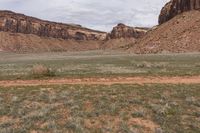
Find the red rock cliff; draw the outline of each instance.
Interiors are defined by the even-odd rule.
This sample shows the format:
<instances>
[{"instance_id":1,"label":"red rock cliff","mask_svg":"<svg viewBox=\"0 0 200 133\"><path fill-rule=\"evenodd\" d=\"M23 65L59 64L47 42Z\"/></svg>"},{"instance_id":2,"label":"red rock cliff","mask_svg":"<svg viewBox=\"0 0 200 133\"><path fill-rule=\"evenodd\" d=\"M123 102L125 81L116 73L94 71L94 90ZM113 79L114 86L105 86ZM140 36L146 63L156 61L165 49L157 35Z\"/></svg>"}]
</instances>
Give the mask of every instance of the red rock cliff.
<instances>
[{"instance_id":1,"label":"red rock cliff","mask_svg":"<svg viewBox=\"0 0 200 133\"><path fill-rule=\"evenodd\" d=\"M60 38L65 39L84 40L104 40L106 37L107 33L93 30L81 27L80 25L72 25L68 24L58 23L47 21L46 21L31 17L9 11L0 11L0 31L16 33L31 34L33 34L39 36L45 37Z\"/></svg>"},{"instance_id":2,"label":"red rock cliff","mask_svg":"<svg viewBox=\"0 0 200 133\"><path fill-rule=\"evenodd\" d=\"M113 39L128 38L139 38L143 36L147 32L148 28L144 28L130 27L120 23L121 24L119 24L115 27L113 29L109 35L108 34L108 39Z\"/></svg>"},{"instance_id":3,"label":"red rock cliff","mask_svg":"<svg viewBox=\"0 0 200 133\"><path fill-rule=\"evenodd\" d=\"M169 20L178 14L182 13L183 12L192 10L196 10L200 9L200 0L172 0L166 4L162 9L159 17L159 24L161 24Z\"/></svg>"}]
</instances>

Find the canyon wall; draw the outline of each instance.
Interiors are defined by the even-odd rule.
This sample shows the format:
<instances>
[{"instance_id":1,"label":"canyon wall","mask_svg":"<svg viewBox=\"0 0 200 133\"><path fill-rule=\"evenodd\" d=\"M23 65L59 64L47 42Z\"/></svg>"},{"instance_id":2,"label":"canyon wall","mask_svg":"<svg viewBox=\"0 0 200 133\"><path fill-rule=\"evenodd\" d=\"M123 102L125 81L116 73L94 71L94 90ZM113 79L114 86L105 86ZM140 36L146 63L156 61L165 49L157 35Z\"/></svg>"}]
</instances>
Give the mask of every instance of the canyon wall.
<instances>
[{"instance_id":1,"label":"canyon wall","mask_svg":"<svg viewBox=\"0 0 200 133\"><path fill-rule=\"evenodd\" d=\"M103 40L106 38L107 34L107 33L89 29L83 27L79 25L67 24L53 22L41 20L33 17L26 16L22 14L15 13L10 11L0 11L0 31L16 33L31 34L38 35L36 36L46 37L59 38L67 40L67 39L82 40Z\"/></svg>"},{"instance_id":2,"label":"canyon wall","mask_svg":"<svg viewBox=\"0 0 200 133\"><path fill-rule=\"evenodd\" d=\"M183 12L193 10L199 10L200 8L200 0L172 0L166 4L162 9L159 17L159 24L161 24L171 19L177 15Z\"/></svg>"}]
</instances>

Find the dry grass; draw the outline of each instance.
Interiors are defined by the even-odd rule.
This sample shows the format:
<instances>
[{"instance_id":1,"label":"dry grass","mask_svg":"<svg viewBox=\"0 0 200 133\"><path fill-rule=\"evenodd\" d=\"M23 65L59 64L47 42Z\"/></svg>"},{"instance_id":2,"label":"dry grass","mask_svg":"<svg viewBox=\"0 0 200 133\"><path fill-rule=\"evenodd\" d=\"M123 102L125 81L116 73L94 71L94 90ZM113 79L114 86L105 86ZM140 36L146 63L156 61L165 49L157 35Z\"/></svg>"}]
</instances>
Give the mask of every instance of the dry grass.
<instances>
[{"instance_id":1,"label":"dry grass","mask_svg":"<svg viewBox=\"0 0 200 133\"><path fill-rule=\"evenodd\" d=\"M55 76L55 71L53 70L52 69L40 64L36 64L38 65L34 65L31 72L32 75L37 78L40 77L50 77Z\"/></svg>"},{"instance_id":2,"label":"dry grass","mask_svg":"<svg viewBox=\"0 0 200 133\"><path fill-rule=\"evenodd\" d=\"M53 133L57 132L60 133L64 132L75 133L117 133L115 132L124 133L161 133L159 132L168 133L200 133L200 116L199 112L200 108L200 85L174 85L152 84L150 85L114 85L110 86L96 85L71 85L24 87L0 88L0 133L19 132L44 132Z\"/></svg>"},{"instance_id":3,"label":"dry grass","mask_svg":"<svg viewBox=\"0 0 200 133\"><path fill-rule=\"evenodd\" d=\"M47 70L56 70L54 72L57 77L97 77L120 76L147 76L183 76L200 75L200 64L199 66L200 58L200 54L194 54L162 55L136 55L124 53L112 52L108 52L108 53L100 51L89 51L91 52L77 53L50 53L30 54L26 54L0 53L0 80L5 79L29 79L33 78L32 71L33 67L39 64L43 67L38 69L45 69L44 75L51 75ZM43 73L42 71L38 73Z\"/></svg>"}]
</instances>

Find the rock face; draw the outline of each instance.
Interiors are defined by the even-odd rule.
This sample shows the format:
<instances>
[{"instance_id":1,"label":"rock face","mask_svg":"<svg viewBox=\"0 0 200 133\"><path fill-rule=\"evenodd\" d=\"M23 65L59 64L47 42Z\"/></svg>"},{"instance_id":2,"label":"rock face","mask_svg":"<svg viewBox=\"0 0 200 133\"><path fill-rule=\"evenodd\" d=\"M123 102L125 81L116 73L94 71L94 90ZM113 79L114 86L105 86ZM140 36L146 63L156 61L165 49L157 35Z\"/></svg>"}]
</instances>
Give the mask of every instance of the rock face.
<instances>
[{"instance_id":1,"label":"rock face","mask_svg":"<svg viewBox=\"0 0 200 133\"><path fill-rule=\"evenodd\" d=\"M101 46L102 49L115 49L117 50L121 49L125 49L129 44L133 43L138 39L142 37L146 34L149 29L147 28L142 28L126 26L126 25L121 23L116 26L115 26L111 32L112 33L108 33L106 42L104 42Z\"/></svg>"},{"instance_id":2,"label":"rock face","mask_svg":"<svg viewBox=\"0 0 200 133\"><path fill-rule=\"evenodd\" d=\"M107 39L113 39L128 38L139 38L145 35L148 30L148 28L144 28L132 27L127 26L124 24L121 23L119 24L115 27L113 29L110 34L109 33Z\"/></svg>"},{"instance_id":3,"label":"rock face","mask_svg":"<svg viewBox=\"0 0 200 133\"><path fill-rule=\"evenodd\" d=\"M162 9L159 17L159 24L161 24L171 19L176 16L176 15L186 11L195 10L196 10L200 9L200 0L172 0L166 4Z\"/></svg>"},{"instance_id":4,"label":"rock face","mask_svg":"<svg viewBox=\"0 0 200 133\"><path fill-rule=\"evenodd\" d=\"M58 23L47 21L46 21L31 17L9 11L0 11L0 31L16 33L31 34L33 34L42 37L46 37L59 38L67 40L71 39L78 40L103 40L106 38L107 34L108 33L93 30L81 27L80 25L72 25L68 24Z\"/></svg>"},{"instance_id":5,"label":"rock face","mask_svg":"<svg viewBox=\"0 0 200 133\"><path fill-rule=\"evenodd\" d=\"M146 28L137 28L127 26L123 24L119 24L109 33L89 29L83 27L79 25L58 23L42 20L32 17L27 16L22 14L15 13L10 11L0 11L0 51L7 51L24 53L29 52L38 52L61 51L82 51L86 50L109 49L117 49L126 46L130 43L134 42L139 38L145 35L148 29Z\"/></svg>"},{"instance_id":6,"label":"rock face","mask_svg":"<svg viewBox=\"0 0 200 133\"><path fill-rule=\"evenodd\" d=\"M148 30L148 28L142 28L126 26L126 25L120 23L109 33L89 29L83 27L79 25L58 23L43 20L21 14L16 13L9 11L0 11L0 51L4 51L19 52L23 53L28 52L38 52L61 51L81 51L86 50L109 49L120 49L125 47L131 43L135 42L138 39L144 36Z\"/></svg>"}]
</instances>

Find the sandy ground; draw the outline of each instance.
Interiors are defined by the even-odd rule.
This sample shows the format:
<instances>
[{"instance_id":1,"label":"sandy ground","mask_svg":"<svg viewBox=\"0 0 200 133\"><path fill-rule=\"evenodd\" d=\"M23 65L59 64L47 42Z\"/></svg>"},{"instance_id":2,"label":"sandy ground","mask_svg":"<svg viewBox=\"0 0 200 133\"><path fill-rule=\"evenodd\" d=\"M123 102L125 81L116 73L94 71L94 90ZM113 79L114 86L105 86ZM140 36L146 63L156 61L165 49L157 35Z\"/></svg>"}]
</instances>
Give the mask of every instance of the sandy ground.
<instances>
[{"instance_id":1,"label":"sandy ground","mask_svg":"<svg viewBox=\"0 0 200 133\"><path fill-rule=\"evenodd\" d=\"M118 84L152 84L156 83L163 84L199 84L200 82L200 76L185 76L183 77L124 77L106 78L75 78L71 79L69 78L55 79L43 80L18 80L10 81L8 80L0 81L0 86L4 87L19 86L30 86L49 85L53 85L76 84L90 85L97 84L107 85Z\"/></svg>"}]
</instances>

